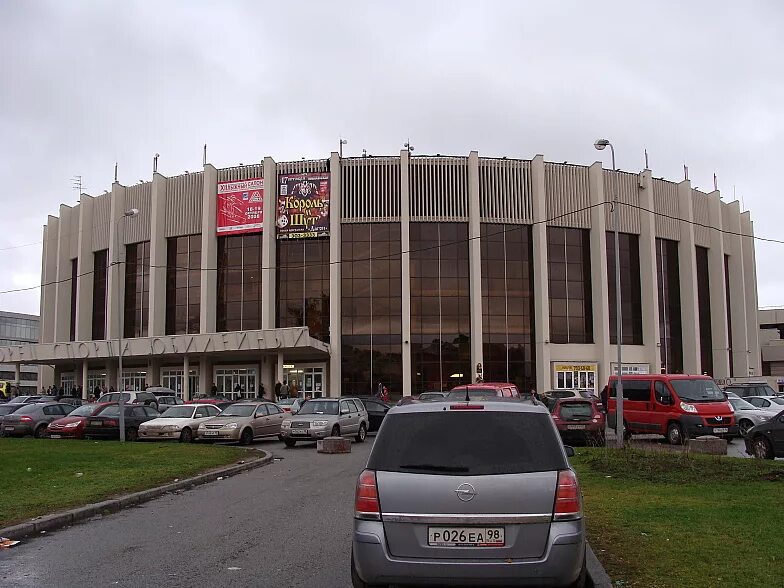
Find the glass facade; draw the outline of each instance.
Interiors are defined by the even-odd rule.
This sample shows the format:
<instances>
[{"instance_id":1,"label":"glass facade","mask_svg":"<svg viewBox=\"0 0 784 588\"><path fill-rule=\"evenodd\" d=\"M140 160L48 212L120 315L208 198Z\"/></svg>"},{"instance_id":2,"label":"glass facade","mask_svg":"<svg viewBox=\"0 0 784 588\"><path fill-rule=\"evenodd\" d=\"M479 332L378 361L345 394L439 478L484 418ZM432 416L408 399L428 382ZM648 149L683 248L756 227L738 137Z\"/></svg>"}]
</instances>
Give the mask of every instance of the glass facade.
<instances>
[{"instance_id":1,"label":"glass facade","mask_svg":"<svg viewBox=\"0 0 784 588\"><path fill-rule=\"evenodd\" d=\"M262 271L262 233L218 237L217 268L217 293L216 326L218 332L261 329L262 299L261 277Z\"/></svg>"},{"instance_id":2,"label":"glass facade","mask_svg":"<svg viewBox=\"0 0 784 588\"><path fill-rule=\"evenodd\" d=\"M311 336L329 343L329 239L303 239L301 240L282 240L277 242L277 292L278 296L277 315L277 326L282 327L308 326Z\"/></svg>"},{"instance_id":3,"label":"glass facade","mask_svg":"<svg viewBox=\"0 0 784 588\"><path fill-rule=\"evenodd\" d=\"M28 318L16 316L10 316L4 313L0 313L0 345L9 345L26 344L32 342L38 342L39 338L39 322L38 317L32 318Z\"/></svg>"},{"instance_id":4,"label":"glass facade","mask_svg":"<svg viewBox=\"0 0 784 588\"><path fill-rule=\"evenodd\" d=\"M106 337L106 316L108 265L108 248L94 252L94 267L92 301L92 340L104 340Z\"/></svg>"},{"instance_id":5,"label":"glass facade","mask_svg":"<svg viewBox=\"0 0 784 588\"><path fill-rule=\"evenodd\" d=\"M69 341L75 341L76 337L76 319L77 297L78 264L78 259L72 259L71 262L70 298L70 314L69 337Z\"/></svg>"},{"instance_id":6,"label":"glass facade","mask_svg":"<svg viewBox=\"0 0 784 588\"><path fill-rule=\"evenodd\" d=\"M593 329L590 250L590 232L585 229L554 227L547 227L548 278L550 305L550 342L557 344L578 344L593 343Z\"/></svg>"},{"instance_id":7,"label":"glass facade","mask_svg":"<svg viewBox=\"0 0 784 588\"><path fill-rule=\"evenodd\" d=\"M698 295L699 331L701 362L701 372L709 375L713 375L712 335L711 316L711 308L708 259L708 248L697 246L695 247Z\"/></svg>"},{"instance_id":8,"label":"glass facade","mask_svg":"<svg viewBox=\"0 0 784 588\"><path fill-rule=\"evenodd\" d=\"M643 345L642 309L639 256L639 239L637 234L619 233L619 251L620 261L622 320L622 345ZM606 236L606 246L610 344L617 344L617 324L616 320L617 310L616 284L615 247L614 231L607 231Z\"/></svg>"},{"instance_id":9,"label":"glass facade","mask_svg":"<svg viewBox=\"0 0 784 588\"><path fill-rule=\"evenodd\" d=\"M426 390L448 390L459 384L473 381L470 352L469 248L467 223L425 223L415 222L410 224L411 323L412 394L417 394Z\"/></svg>"},{"instance_id":10,"label":"glass facade","mask_svg":"<svg viewBox=\"0 0 784 588\"><path fill-rule=\"evenodd\" d=\"M481 250L483 334L483 375L485 381L511 382L516 383L519 389L527 391L534 387L536 379L534 356L534 322L532 246L531 227L526 225L481 224Z\"/></svg>"},{"instance_id":11,"label":"glass facade","mask_svg":"<svg viewBox=\"0 0 784 588\"><path fill-rule=\"evenodd\" d=\"M666 239L656 238L656 246L659 312L660 343L662 367L666 373L683 373L683 359L679 273L678 242Z\"/></svg>"},{"instance_id":12,"label":"glass facade","mask_svg":"<svg viewBox=\"0 0 784 588\"><path fill-rule=\"evenodd\" d=\"M392 396L401 395L403 386L402 364L401 251L401 236L399 223L342 224L341 262L342 318L341 330L342 362L342 394L375 394L379 381L387 386Z\"/></svg>"},{"instance_id":13,"label":"glass facade","mask_svg":"<svg viewBox=\"0 0 784 588\"><path fill-rule=\"evenodd\" d=\"M190 334L199 332L200 324L201 242L201 235L192 235L167 239L166 305L166 334Z\"/></svg>"},{"instance_id":14,"label":"glass facade","mask_svg":"<svg viewBox=\"0 0 784 588\"><path fill-rule=\"evenodd\" d=\"M150 242L146 241L138 243L126 245L125 282L124 331L124 337L146 337L148 333L149 303Z\"/></svg>"}]
</instances>

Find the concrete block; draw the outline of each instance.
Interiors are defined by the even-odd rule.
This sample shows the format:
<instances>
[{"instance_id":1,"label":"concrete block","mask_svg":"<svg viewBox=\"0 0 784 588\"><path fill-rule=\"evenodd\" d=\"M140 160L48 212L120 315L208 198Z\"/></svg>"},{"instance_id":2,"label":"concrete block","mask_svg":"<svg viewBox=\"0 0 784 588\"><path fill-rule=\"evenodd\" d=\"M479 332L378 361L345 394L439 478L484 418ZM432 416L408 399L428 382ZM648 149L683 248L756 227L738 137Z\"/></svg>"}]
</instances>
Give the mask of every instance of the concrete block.
<instances>
[{"instance_id":1,"label":"concrete block","mask_svg":"<svg viewBox=\"0 0 784 588\"><path fill-rule=\"evenodd\" d=\"M688 451L694 453L698 453L716 455L727 455L727 440L712 436L702 436L688 441Z\"/></svg>"},{"instance_id":2,"label":"concrete block","mask_svg":"<svg viewBox=\"0 0 784 588\"><path fill-rule=\"evenodd\" d=\"M329 454L346 453L351 453L351 440L341 437L327 437L317 441L317 452Z\"/></svg>"}]
</instances>

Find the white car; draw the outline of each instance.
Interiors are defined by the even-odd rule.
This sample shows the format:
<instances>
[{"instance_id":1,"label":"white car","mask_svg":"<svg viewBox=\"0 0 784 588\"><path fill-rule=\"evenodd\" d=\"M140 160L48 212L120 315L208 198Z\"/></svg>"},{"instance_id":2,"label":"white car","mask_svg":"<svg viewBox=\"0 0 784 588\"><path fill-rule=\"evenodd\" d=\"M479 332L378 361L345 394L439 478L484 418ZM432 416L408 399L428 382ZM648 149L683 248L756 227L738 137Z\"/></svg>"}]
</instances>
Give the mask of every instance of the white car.
<instances>
[{"instance_id":1,"label":"white car","mask_svg":"<svg viewBox=\"0 0 784 588\"><path fill-rule=\"evenodd\" d=\"M742 436L745 436L748 430L757 425L766 422L778 414L779 410L768 408L759 408L748 402L747 400L727 395L729 400L735 414L735 419Z\"/></svg>"},{"instance_id":2,"label":"white car","mask_svg":"<svg viewBox=\"0 0 784 588\"><path fill-rule=\"evenodd\" d=\"M745 398L745 400L758 408L775 413L771 416L774 416L784 410L784 397L776 396L749 396Z\"/></svg>"},{"instance_id":3,"label":"white car","mask_svg":"<svg viewBox=\"0 0 784 588\"><path fill-rule=\"evenodd\" d=\"M139 427L138 434L139 440L164 440L177 439L181 442L190 442L194 440L196 431L201 423L219 415L222 411L217 407L210 404L185 404L170 407L159 417L143 423Z\"/></svg>"}]
</instances>

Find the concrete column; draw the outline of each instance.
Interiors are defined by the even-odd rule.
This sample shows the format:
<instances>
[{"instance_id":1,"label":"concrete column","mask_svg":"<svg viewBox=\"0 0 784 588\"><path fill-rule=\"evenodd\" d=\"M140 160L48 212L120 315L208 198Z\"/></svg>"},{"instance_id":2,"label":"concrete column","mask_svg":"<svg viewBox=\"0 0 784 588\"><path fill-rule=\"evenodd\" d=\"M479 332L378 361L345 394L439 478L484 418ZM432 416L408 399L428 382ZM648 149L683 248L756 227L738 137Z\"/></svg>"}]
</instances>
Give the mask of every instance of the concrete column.
<instances>
[{"instance_id":1,"label":"concrete column","mask_svg":"<svg viewBox=\"0 0 784 588\"><path fill-rule=\"evenodd\" d=\"M742 246L740 211L740 204L737 200L726 205L726 217L729 233L723 233L725 252L729 252L729 278L731 307L730 308L730 318L732 322L732 359L735 378L749 376L749 350L746 321L746 293ZM759 328L758 322L754 327Z\"/></svg>"},{"instance_id":2,"label":"concrete column","mask_svg":"<svg viewBox=\"0 0 784 588\"><path fill-rule=\"evenodd\" d=\"M146 377L146 383L150 386L161 386L161 359L152 358L148 363Z\"/></svg>"},{"instance_id":3,"label":"concrete column","mask_svg":"<svg viewBox=\"0 0 784 588\"><path fill-rule=\"evenodd\" d=\"M92 339L92 323L93 303L92 298L94 279L94 257L92 246L94 198L86 194L82 194L80 198L77 243L78 241L78 267L76 317L76 332L75 337L77 341L87 341Z\"/></svg>"},{"instance_id":4,"label":"concrete column","mask_svg":"<svg viewBox=\"0 0 784 588\"><path fill-rule=\"evenodd\" d=\"M758 301L755 250L753 224L749 211L741 213L741 232L746 236L742 238L743 264L745 280L746 323L749 354L749 376L761 376L761 358L759 334Z\"/></svg>"},{"instance_id":5,"label":"concrete column","mask_svg":"<svg viewBox=\"0 0 784 588\"><path fill-rule=\"evenodd\" d=\"M639 254L640 261L642 316L644 355L652 373L659 373L661 366L661 357L659 324L658 285L656 255L656 230L655 215L651 212L645 212L645 209L654 211L654 204L652 178L650 170L644 170L640 175L640 187L638 191L639 204L642 208L639 212L640 218Z\"/></svg>"},{"instance_id":6,"label":"concrete column","mask_svg":"<svg viewBox=\"0 0 784 588\"><path fill-rule=\"evenodd\" d=\"M329 269L330 281L330 328L330 355L328 373L327 396L340 396L342 388L342 352L341 341L342 317L341 258L341 246L342 242L341 229L342 212L341 207L342 190L341 185L341 160L338 153L332 152L330 158L331 191L330 198L330 265Z\"/></svg>"},{"instance_id":7,"label":"concrete column","mask_svg":"<svg viewBox=\"0 0 784 588\"><path fill-rule=\"evenodd\" d=\"M200 394L209 395L213 383L212 364L206 356L202 356L199 361L199 388Z\"/></svg>"},{"instance_id":8,"label":"concrete column","mask_svg":"<svg viewBox=\"0 0 784 588\"><path fill-rule=\"evenodd\" d=\"M277 280L276 263L277 242L276 238L277 196L278 191L276 162L270 157L264 157L264 170L263 234L262 255L262 317L261 315L262 329L276 329L276 310L277 306L276 289ZM337 198L333 198L330 205L332 215L335 215L334 205Z\"/></svg>"},{"instance_id":9,"label":"concrete column","mask_svg":"<svg viewBox=\"0 0 784 588\"><path fill-rule=\"evenodd\" d=\"M107 390L114 385L115 390L119 390L118 383L118 365L116 359L110 359L106 361L106 379L105 383Z\"/></svg>"},{"instance_id":10,"label":"concrete column","mask_svg":"<svg viewBox=\"0 0 784 588\"><path fill-rule=\"evenodd\" d=\"M54 307L54 341L61 342L70 341L71 297L71 279L72 273L71 250L71 241L78 229L77 224L74 220L78 218L71 207L61 204L59 210L60 221L58 230L56 268L56 277Z\"/></svg>"},{"instance_id":11,"label":"concrete column","mask_svg":"<svg viewBox=\"0 0 784 588\"><path fill-rule=\"evenodd\" d=\"M545 222L547 218L545 182L545 165L542 155L536 155L531 162L532 209L533 215L532 237L534 284L534 316L536 381L536 391L541 392L551 389L551 366L549 310L549 292L547 258L547 226Z\"/></svg>"},{"instance_id":12,"label":"concrete column","mask_svg":"<svg viewBox=\"0 0 784 588\"><path fill-rule=\"evenodd\" d=\"M470 314L471 334L470 338L471 354L470 381L475 381L477 364L483 363L483 323L481 277L481 244L480 240L481 230L480 192L479 181L479 160L477 151L471 151L468 158L469 232L469 260Z\"/></svg>"},{"instance_id":13,"label":"concrete column","mask_svg":"<svg viewBox=\"0 0 784 588\"><path fill-rule=\"evenodd\" d=\"M205 164L203 180L202 211L202 238L201 267L215 269L217 265L216 207L217 193L217 169L210 164ZM201 271L200 291L200 333L214 333L216 329L217 279L217 271Z\"/></svg>"},{"instance_id":14,"label":"concrete column","mask_svg":"<svg viewBox=\"0 0 784 588\"><path fill-rule=\"evenodd\" d=\"M109 259L110 265L107 278L107 339L116 339L118 335L118 314L120 326L124 323L123 310L123 304L118 304L118 295L120 300L124 301L125 274L125 220L118 222L125 211L125 200L126 188L115 181L112 186L110 206Z\"/></svg>"},{"instance_id":15,"label":"concrete column","mask_svg":"<svg viewBox=\"0 0 784 588\"><path fill-rule=\"evenodd\" d=\"M41 313L40 342L54 342L55 308L57 272L58 246L59 225L60 219L49 214L44 230L44 258L42 264Z\"/></svg>"},{"instance_id":16,"label":"concrete column","mask_svg":"<svg viewBox=\"0 0 784 588\"><path fill-rule=\"evenodd\" d=\"M149 325L148 332L151 337L165 334L166 306L166 274L167 252L167 240L165 236L165 222L167 178L156 172L153 176L151 195L150 224L150 263L149 286Z\"/></svg>"},{"instance_id":17,"label":"concrete column","mask_svg":"<svg viewBox=\"0 0 784 588\"><path fill-rule=\"evenodd\" d=\"M59 388L62 383L61 379L63 371L62 366L56 365L54 367L54 375L52 384Z\"/></svg>"},{"instance_id":18,"label":"concrete column","mask_svg":"<svg viewBox=\"0 0 784 588\"><path fill-rule=\"evenodd\" d=\"M19 363L14 363L14 386L18 391L20 386L21 378L21 367Z\"/></svg>"},{"instance_id":19,"label":"concrete column","mask_svg":"<svg viewBox=\"0 0 784 588\"><path fill-rule=\"evenodd\" d=\"M284 367L283 369L284 361L284 353L278 353L277 357L276 368L276 382L283 382L284 374Z\"/></svg>"},{"instance_id":20,"label":"concrete column","mask_svg":"<svg viewBox=\"0 0 784 588\"><path fill-rule=\"evenodd\" d=\"M47 342L47 327L53 321L47 315L47 308L52 304L47 304L47 292L50 287L46 285L48 281L47 278L47 253L48 249L47 244L49 230L47 225L43 225L42 252L42 256L39 307L39 342Z\"/></svg>"},{"instance_id":21,"label":"concrete column","mask_svg":"<svg viewBox=\"0 0 784 588\"><path fill-rule=\"evenodd\" d=\"M606 205L598 206L612 195L604 193L604 175L601 162L596 162L589 167L589 184L590 202L593 206L590 210L591 223L590 238L592 299L593 303L593 325L594 339L599 359L596 386L599 391L608 380L610 373L610 365L617 357L617 347L610 347L609 317L608 270L606 251L606 231L614 227L606 227Z\"/></svg>"},{"instance_id":22,"label":"concrete column","mask_svg":"<svg viewBox=\"0 0 784 588\"><path fill-rule=\"evenodd\" d=\"M183 369L182 392L182 396L183 400L187 402L191 399L190 394L190 386L189 375L190 367L189 358L186 354L183 358Z\"/></svg>"},{"instance_id":23,"label":"concrete column","mask_svg":"<svg viewBox=\"0 0 784 588\"><path fill-rule=\"evenodd\" d=\"M265 388L265 397L274 402L275 400L274 386L275 382L274 377L275 373L274 358L270 355L266 355L261 357L260 366L260 380L263 384Z\"/></svg>"},{"instance_id":24,"label":"concrete column","mask_svg":"<svg viewBox=\"0 0 784 588\"><path fill-rule=\"evenodd\" d=\"M413 376L412 372L411 343L411 290L410 267L410 211L409 188L409 170L410 152L406 149L400 151L400 199L401 247L401 303L402 325L402 366L403 396L410 396L412 392L412 382Z\"/></svg>"},{"instance_id":25,"label":"concrete column","mask_svg":"<svg viewBox=\"0 0 784 588\"><path fill-rule=\"evenodd\" d=\"M725 286L724 259L724 240L722 232L723 224L722 203L719 191L713 191L708 196L710 235L710 245L708 251L709 282L711 313L711 323L714 372L711 376L721 379L728 378L730 373L728 349L729 348Z\"/></svg>"},{"instance_id":26,"label":"concrete column","mask_svg":"<svg viewBox=\"0 0 784 588\"><path fill-rule=\"evenodd\" d=\"M87 361L83 361L81 364L81 375L82 397L83 400L87 400L88 396L90 392L88 388L88 379L89 365Z\"/></svg>"},{"instance_id":27,"label":"concrete column","mask_svg":"<svg viewBox=\"0 0 784 588\"><path fill-rule=\"evenodd\" d=\"M682 338L683 356L683 369L685 374L701 374L701 360L697 276L694 228L693 195L692 188L689 180L684 180L677 185L677 193L680 217L684 222L679 223L680 239L678 246L679 276L681 307Z\"/></svg>"}]
</instances>

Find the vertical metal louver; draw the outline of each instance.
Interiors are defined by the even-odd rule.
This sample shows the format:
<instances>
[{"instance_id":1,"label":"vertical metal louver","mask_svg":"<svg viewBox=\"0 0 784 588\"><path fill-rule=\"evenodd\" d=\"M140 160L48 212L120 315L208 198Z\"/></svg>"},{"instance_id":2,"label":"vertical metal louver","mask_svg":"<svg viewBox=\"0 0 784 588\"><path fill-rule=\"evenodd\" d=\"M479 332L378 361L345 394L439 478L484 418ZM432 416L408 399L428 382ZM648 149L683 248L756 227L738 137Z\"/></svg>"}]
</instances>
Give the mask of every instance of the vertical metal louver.
<instances>
[{"instance_id":1,"label":"vertical metal louver","mask_svg":"<svg viewBox=\"0 0 784 588\"><path fill-rule=\"evenodd\" d=\"M590 228L590 201L588 167L566 164L545 163L546 218L550 219L547 225L577 228Z\"/></svg>"},{"instance_id":2,"label":"vertical metal louver","mask_svg":"<svg viewBox=\"0 0 784 588\"><path fill-rule=\"evenodd\" d=\"M139 215L126 219L125 239L125 243L128 244L150 240L150 221L152 182L145 182L138 185L127 187L125 193L125 209L135 208L139 210Z\"/></svg>"},{"instance_id":3,"label":"vertical metal louver","mask_svg":"<svg viewBox=\"0 0 784 588\"><path fill-rule=\"evenodd\" d=\"M620 231L625 233L640 234L641 228L640 219L639 178L638 174L608 170L603 170L604 198L606 202L612 202L617 191L620 204ZM607 231L615 228L615 218L611 206L607 205L605 209L605 219Z\"/></svg>"},{"instance_id":4,"label":"vertical metal louver","mask_svg":"<svg viewBox=\"0 0 784 588\"><path fill-rule=\"evenodd\" d=\"M341 162L341 202L342 222L391 222L398 221L400 216L400 159L396 157L345 158Z\"/></svg>"},{"instance_id":5,"label":"vertical metal louver","mask_svg":"<svg viewBox=\"0 0 784 588\"><path fill-rule=\"evenodd\" d=\"M481 222L516 224L530 224L533 220L532 196L530 170L530 161L501 159L481 158L479 164L480 214Z\"/></svg>"},{"instance_id":6,"label":"vertical metal louver","mask_svg":"<svg viewBox=\"0 0 784 588\"><path fill-rule=\"evenodd\" d=\"M277 174L292 174L307 173L326 172L328 169L328 160L324 159L319 160L307 160L277 163Z\"/></svg>"},{"instance_id":7,"label":"vertical metal louver","mask_svg":"<svg viewBox=\"0 0 784 588\"><path fill-rule=\"evenodd\" d=\"M109 241L111 218L110 220L111 195L108 193L95 198L93 204L92 243L92 250L93 252L109 248Z\"/></svg>"},{"instance_id":8,"label":"vertical metal louver","mask_svg":"<svg viewBox=\"0 0 784 588\"><path fill-rule=\"evenodd\" d=\"M417 222L438 222L467 221L469 208L468 197L467 157L441 157L419 156L410 158L409 179L409 199L411 220Z\"/></svg>"},{"instance_id":9,"label":"vertical metal louver","mask_svg":"<svg viewBox=\"0 0 784 588\"><path fill-rule=\"evenodd\" d=\"M677 190L677 184L669 181L653 179L653 194L654 208L656 215L656 237L679 241L680 239L680 215Z\"/></svg>"},{"instance_id":10,"label":"vertical metal louver","mask_svg":"<svg viewBox=\"0 0 784 588\"><path fill-rule=\"evenodd\" d=\"M174 237L200 233L202 224L203 172L189 174L166 179L165 230L165 237Z\"/></svg>"},{"instance_id":11,"label":"vertical metal louver","mask_svg":"<svg viewBox=\"0 0 784 588\"><path fill-rule=\"evenodd\" d=\"M218 182L237 181L259 178L263 178L263 163L258 163L258 164L238 166L220 169L218 171Z\"/></svg>"},{"instance_id":12,"label":"vertical metal louver","mask_svg":"<svg viewBox=\"0 0 784 588\"><path fill-rule=\"evenodd\" d=\"M695 244L699 246L710 247L710 229L706 226L710 224L709 213L708 195L697 190L693 190L693 203Z\"/></svg>"}]
</instances>

